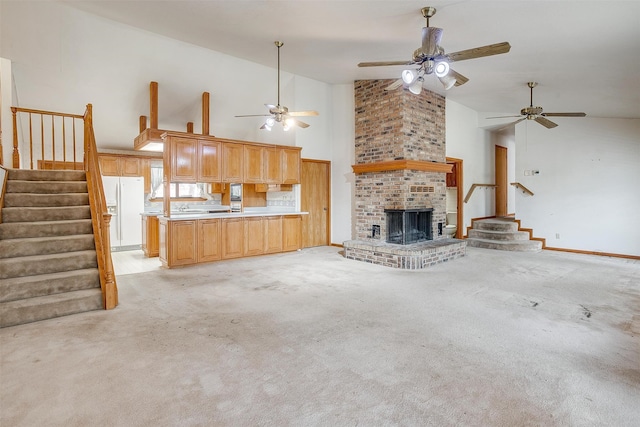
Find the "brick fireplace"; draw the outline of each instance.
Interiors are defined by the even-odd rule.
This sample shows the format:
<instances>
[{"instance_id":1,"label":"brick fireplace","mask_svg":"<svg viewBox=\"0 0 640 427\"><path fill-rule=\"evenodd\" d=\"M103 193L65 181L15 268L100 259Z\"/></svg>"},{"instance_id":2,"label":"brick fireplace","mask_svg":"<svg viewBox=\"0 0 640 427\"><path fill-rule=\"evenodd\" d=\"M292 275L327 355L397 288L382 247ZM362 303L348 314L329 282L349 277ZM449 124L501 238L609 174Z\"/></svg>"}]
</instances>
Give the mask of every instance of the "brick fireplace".
<instances>
[{"instance_id":1,"label":"brick fireplace","mask_svg":"<svg viewBox=\"0 0 640 427\"><path fill-rule=\"evenodd\" d=\"M363 80L355 82L355 154L356 164L352 166L355 174L355 240L344 242L345 257L400 268L418 269L464 255L465 241L446 239L442 231L446 218L446 173L450 171L450 166L446 164L445 135L445 97L424 89L420 95L415 95L402 88L390 91L383 90L394 80ZM387 211L412 211L416 210L428 211L430 219L427 241L405 245L387 242Z\"/></svg>"}]
</instances>

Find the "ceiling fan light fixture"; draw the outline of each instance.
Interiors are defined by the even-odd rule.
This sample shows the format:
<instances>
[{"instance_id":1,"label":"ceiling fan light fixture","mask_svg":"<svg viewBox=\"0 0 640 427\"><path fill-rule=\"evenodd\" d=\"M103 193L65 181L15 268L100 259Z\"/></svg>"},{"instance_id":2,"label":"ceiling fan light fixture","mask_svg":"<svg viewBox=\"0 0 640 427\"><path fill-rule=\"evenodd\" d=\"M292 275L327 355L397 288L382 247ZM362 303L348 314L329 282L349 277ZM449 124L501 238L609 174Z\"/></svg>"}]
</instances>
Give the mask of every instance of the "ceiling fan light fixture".
<instances>
[{"instance_id":1,"label":"ceiling fan light fixture","mask_svg":"<svg viewBox=\"0 0 640 427\"><path fill-rule=\"evenodd\" d=\"M444 87L445 91L450 89L454 86L456 82L456 78L452 76L448 75L447 75L440 77L439 75L438 78Z\"/></svg>"},{"instance_id":2,"label":"ceiling fan light fixture","mask_svg":"<svg viewBox=\"0 0 640 427\"><path fill-rule=\"evenodd\" d=\"M434 71L437 77L441 78L445 76L449 73L450 66L449 65L446 61L442 61L435 64Z\"/></svg>"},{"instance_id":3,"label":"ceiling fan light fixture","mask_svg":"<svg viewBox=\"0 0 640 427\"><path fill-rule=\"evenodd\" d=\"M290 125L285 122L283 124L283 130L285 131L289 131L290 129Z\"/></svg>"},{"instance_id":4,"label":"ceiling fan light fixture","mask_svg":"<svg viewBox=\"0 0 640 427\"><path fill-rule=\"evenodd\" d=\"M405 69L404 71L403 69L401 76L403 81L406 85L410 85L414 83L418 77L418 72L415 70Z\"/></svg>"},{"instance_id":5,"label":"ceiling fan light fixture","mask_svg":"<svg viewBox=\"0 0 640 427\"><path fill-rule=\"evenodd\" d=\"M274 118L273 117L269 117L266 121L266 123L265 123L268 127L272 127L275 123L276 122Z\"/></svg>"},{"instance_id":6,"label":"ceiling fan light fixture","mask_svg":"<svg viewBox=\"0 0 640 427\"><path fill-rule=\"evenodd\" d=\"M284 123L290 127L294 125L295 123L295 119L291 118L287 118Z\"/></svg>"},{"instance_id":7,"label":"ceiling fan light fixture","mask_svg":"<svg viewBox=\"0 0 640 427\"><path fill-rule=\"evenodd\" d=\"M414 94L419 95L421 92L423 87L423 83L424 79L420 76L414 83L409 86L409 91Z\"/></svg>"}]
</instances>

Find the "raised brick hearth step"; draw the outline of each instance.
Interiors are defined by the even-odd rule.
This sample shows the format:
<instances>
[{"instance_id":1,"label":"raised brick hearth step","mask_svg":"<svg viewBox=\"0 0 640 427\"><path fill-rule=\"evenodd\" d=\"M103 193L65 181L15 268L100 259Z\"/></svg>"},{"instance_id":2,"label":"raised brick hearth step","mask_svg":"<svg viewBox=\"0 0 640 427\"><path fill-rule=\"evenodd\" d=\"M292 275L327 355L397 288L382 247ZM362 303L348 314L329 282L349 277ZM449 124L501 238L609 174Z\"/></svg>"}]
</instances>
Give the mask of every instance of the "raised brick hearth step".
<instances>
[{"instance_id":1,"label":"raised brick hearth step","mask_svg":"<svg viewBox=\"0 0 640 427\"><path fill-rule=\"evenodd\" d=\"M530 233L525 231L519 231L519 223L510 218L490 218L492 219L476 220L471 223L473 227L468 233L467 244L472 247L510 251L533 252L539 252L542 248L542 242L537 240L530 240Z\"/></svg>"}]
</instances>

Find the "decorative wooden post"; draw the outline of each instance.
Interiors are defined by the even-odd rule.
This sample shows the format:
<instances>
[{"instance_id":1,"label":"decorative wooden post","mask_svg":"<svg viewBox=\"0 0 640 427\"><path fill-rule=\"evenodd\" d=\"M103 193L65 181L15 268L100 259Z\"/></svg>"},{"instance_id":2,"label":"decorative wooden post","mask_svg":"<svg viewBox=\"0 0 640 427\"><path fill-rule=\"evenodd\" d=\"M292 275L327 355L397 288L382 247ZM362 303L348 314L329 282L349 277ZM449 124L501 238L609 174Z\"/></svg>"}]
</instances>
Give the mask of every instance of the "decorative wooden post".
<instances>
[{"instance_id":1,"label":"decorative wooden post","mask_svg":"<svg viewBox=\"0 0 640 427\"><path fill-rule=\"evenodd\" d=\"M150 129L158 129L158 83L151 81L150 84Z\"/></svg>"},{"instance_id":2,"label":"decorative wooden post","mask_svg":"<svg viewBox=\"0 0 640 427\"><path fill-rule=\"evenodd\" d=\"M202 99L202 135L209 135L209 109L210 105L209 96L210 94L207 92L203 92Z\"/></svg>"},{"instance_id":3,"label":"decorative wooden post","mask_svg":"<svg viewBox=\"0 0 640 427\"><path fill-rule=\"evenodd\" d=\"M139 117L139 129L140 133L144 132L147 128L147 117L143 115Z\"/></svg>"},{"instance_id":4,"label":"decorative wooden post","mask_svg":"<svg viewBox=\"0 0 640 427\"><path fill-rule=\"evenodd\" d=\"M11 107L12 114L13 128L13 163L12 167L19 170L20 164L20 159L18 147L18 136L17 119L16 115L17 111L16 107Z\"/></svg>"}]
</instances>

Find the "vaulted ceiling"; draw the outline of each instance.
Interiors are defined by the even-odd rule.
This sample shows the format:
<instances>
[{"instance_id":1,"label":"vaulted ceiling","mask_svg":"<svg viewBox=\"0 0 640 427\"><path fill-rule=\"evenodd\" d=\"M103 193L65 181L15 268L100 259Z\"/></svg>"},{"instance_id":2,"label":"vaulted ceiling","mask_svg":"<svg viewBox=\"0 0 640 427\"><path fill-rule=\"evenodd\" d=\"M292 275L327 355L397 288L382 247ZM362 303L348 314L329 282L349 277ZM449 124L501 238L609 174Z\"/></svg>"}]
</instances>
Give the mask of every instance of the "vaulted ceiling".
<instances>
[{"instance_id":1,"label":"vaulted ceiling","mask_svg":"<svg viewBox=\"0 0 640 427\"><path fill-rule=\"evenodd\" d=\"M359 79L398 78L403 66L360 68L356 64L365 61L409 60L421 41L421 28L426 25L419 9L431 5L438 10L429 25L444 28L442 45L447 53L504 41L511 42L511 51L507 54L453 63L454 69L469 78L469 82L446 92L447 97L480 112L517 112L529 104L528 80L540 82L534 93L534 104L543 106L546 112L583 111L593 117L640 118L640 1L437 1L305 0L259 1L232 0L224 1L155 1L151 0L105 1L73 0L64 3L91 13L152 32L275 68L273 40L282 40L285 44L281 67L285 71L330 83L347 83ZM443 88L434 76L428 76L425 88L444 94Z\"/></svg>"}]
</instances>

